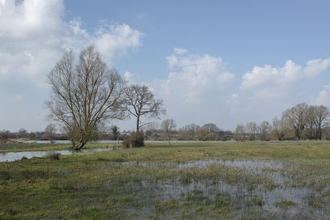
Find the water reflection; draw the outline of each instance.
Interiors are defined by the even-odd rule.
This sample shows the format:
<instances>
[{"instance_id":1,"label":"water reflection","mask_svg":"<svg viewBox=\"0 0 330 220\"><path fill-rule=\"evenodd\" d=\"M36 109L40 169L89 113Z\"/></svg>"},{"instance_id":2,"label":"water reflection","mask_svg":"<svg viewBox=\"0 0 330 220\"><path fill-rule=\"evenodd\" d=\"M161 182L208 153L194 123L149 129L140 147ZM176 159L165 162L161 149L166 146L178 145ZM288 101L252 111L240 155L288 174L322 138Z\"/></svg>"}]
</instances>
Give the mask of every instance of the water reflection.
<instances>
[{"instance_id":1,"label":"water reflection","mask_svg":"<svg viewBox=\"0 0 330 220\"><path fill-rule=\"evenodd\" d=\"M59 153L62 155L68 155L80 152L85 153L90 153L95 152L113 150L111 149L83 149L79 151L72 150L68 150L50 151L34 151L18 152L14 152L0 153L0 162L10 162L22 159L24 157L30 159L33 157L41 157L55 153Z\"/></svg>"}]
</instances>

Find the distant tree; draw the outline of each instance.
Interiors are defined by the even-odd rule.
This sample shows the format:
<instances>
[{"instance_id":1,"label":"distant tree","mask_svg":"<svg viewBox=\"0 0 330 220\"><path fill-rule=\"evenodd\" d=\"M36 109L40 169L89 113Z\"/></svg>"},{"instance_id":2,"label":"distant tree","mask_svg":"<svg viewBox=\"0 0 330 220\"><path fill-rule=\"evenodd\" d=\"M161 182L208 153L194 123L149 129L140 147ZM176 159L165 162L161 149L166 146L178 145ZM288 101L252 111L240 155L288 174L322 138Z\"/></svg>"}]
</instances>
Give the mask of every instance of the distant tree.
<instances>
[{"instance_id":1,"label":"distant tree","mask_svg":"<svg viewBox=\"0 0 330 220\"><path fill-rule=\"evenodd\" d=\"M167 119L165 120L161 123L161 126L163 130L164 130L168 140L168 144L170 145L170 138L173 131L176 127L176 124L173 119Z\"/></svg>"},{"instance_id":2,"label":"distant tree","mask_svg":"<svg viewBox=\"0 0 330 220\"><path fill-rule=\"evenodd\" d=\"M301 138L307 122L307 113L308 105L305 103L301 103L283 112L282 117L283 122L287 124L290 128L291 127L295 134L295 135L299 141Z\"/></svg>"},{"instance_id":3,"label":"distant tree","mask_svg":"<svg viewBox=\"0 0 330 220\"><path fill-rule=\"evenodd\" d=\"M285 134L286 130L285 125L282 120L281 120L276 117L273 120L272 124L272 128L271 133L274 139L275 139L280 141L284 139Z\"/></svg>"},{"instance_id":4,"label":"distant tree","mask_svg":"<svg viewBox=\"0 0 330 220\"><path fill-rule=\"evenodd\" d=\"M205 128L206 127L203 127L196 129L195 134L196 135L194 135L196 139L201 141L205 141L207 140L209 133L210 135L209 129Z\"/></svg>"},{"instance_id":5,"label":"distant tree","mask_svg":"<svg viewBox=\"0 0 330 220\"><path fill-rule=\"evenodd\" d=\"M113 125L112 127L111 125L111 129L110 127L113 137L114 140L119 140L120 132L119 127L115 125Z\"/></svg>"},{"instance_id":6,"label":"distant tree","mask_svg":"<svg viewBox=\"0 0 330 220\"><path fill-rule=\"evenodd\" d=\"M4 130L0 131L0 140L2 141L6 141L9 137L10 131L8 130Z\"/></svg>"},{"instance_id":7,"label":"distant tree","mask_svg":"<svg viewBox=\"0 0 330 220\"><path fill-rule=\"evenodd\" d=\"M209 131L210 132L215 133L219 133L221 131L215 124L211 123L208 123L202 126L203 127L204 127L208 129Z\"/></svg>"},{"instance_id":8,"label":"distant tree","mask_svg":"<svg viewBox=\"0 0 330 220\"><path fill-rule=\"evenodd\" d=\"M233 136L236 141L241 140L241 141L245 140L245 128L243 124L238 124L233 134Z\"/></svg>"},{"instance_id":9,"label":"distant tree","mask_svg":"<svg viewBox=\"0 0 330 220\"><path fill-rule=\"evenodd\" d=\"M316 130L317 117L316 112L318 107L316 106L308 106L308 108L306 110L306 124L305 128L306 132L305 131L307 138L311 140L316 138L317 140L317 128Z\"/></svg>"},{"instance_id":10,"label":"distant tree","mask_svg":"<svg viewBox=\"0 0 330 220\"><path fill-rule=\"evenodd\" d=\"M178 134L178 138L184 140L190 140L194 139L194 135L196 130L197 129L201 127L193 123L191 124L189 124L179 129Z\"/></svg>"},{"instance_id":11,"label":"distant tree","mask_svg":"<svg viewBox=\"0 0 330 220\"><path fill-rule=\"evenodd\" d=\"M267 121L262 121L260 125L259 126L259 130L258 128L260 135L260 140L263 141L268 140L266 139L270 140L267 137L267 136L270 132L271 130L271 124Z\"/></svg>"},{"instance_id":12,"label":"distant tree","mask_svg":"<svg viewBox=\"0 0 330 220\"><path fill-rule=\"evenodd\" d=\"M249 134L249 139L250 141L254 141L256 139L256 135L258 130L257 125L255 122L250 122L246 124L245 128L246 130Z\"/></svg>"},{"instance_id":13,"label":"distant tree","mask_svg":"<svg viewBox=\"0 0 330 220\"><path fill-rule=\"evenodd\" d=\"M28 138L31 140L35 140L36 138L36 134L34 132L30 132L28 135Z\"/></svg>"},{"instance_id":14,"label":"distant tree","mask_svg":"<svg viewBox=\"0 0 330 220\"><path fill-rule=\"evenodd\" d=\"M62 124L63 129L67 134L68 139L72 141L72 148L78 150L84 147L86 143L97 138L100 126L103 122L114 119L124 119L122 96L125 82L115 69L110 70L102 59L100 55L94 48L94 46L89 46L80 53L79 62L75 66L75 56L72 50L68 51L64 55L50 72L48 75L48 82L51 86L51 93L50 100L45 103L50 112L50 118Z\"/></svg>"},{"instance_id":15,"label":"distant tree","mask_svg":"<svg viewBox=\"0 0 330 220\"><path fill-rule=\"evenodd\" d=\"M52 142L50 143L53 143L56 132L57 131L56 126L56 125L52 123L48 125L47 126L45 129L44 135Z\"/></svg>"},{"instance_id":16,"label":"distant tree","mask_svg":"<svg viewBox=\"0 0 330 220\"><path fill-rule=\"evenodd\" d=\"M141 86L136 84L137 85L130 85L126 86L124 90L125 98L125 109L128 113L129 118L131 114L136 118L137 122L136 123L136 132L139 132L140 128L147 124L141 121L141 117L144 116L151 118L161 119L158 117L162 114L166 114L166 110L163 107L163 101L159 99L156 100L152 91L145 85Z\"/></svg>"},{"instance_id":17,"label":"distant tree","mask_svg":"<svg viewBox=\"0 0 330 220\"><path fill-rule=\"evenodd\" d=\"M26 138L27 136L27 131L23 128L19 130L17 134L18 136L18 138Z\"/></svg>"},{"instance_id":18,"label":"distant tree","mask_svg":"<svg viewBox=\"0 0 330 220\"><path fill-rule=\"evenodd\" d=\"M315 113L316 113L316 124L317 134L317 138L321 140L322 138L322 130L323 124L330 115L329 108L323 105L319 105L321 106L318 106Z\"/></svg>"},{"instance_id":19,"label":"distant tree","mask_svg":"<svg viewBox=\"0 0 330 220\"><path fill-rule=\"evenodd\" d=\"M159 128L159 123L155 121L153 121L149 123L144 127L145 135L150 138L156 134L157 132L158 126Z\"/></svg>"}]
</instances>

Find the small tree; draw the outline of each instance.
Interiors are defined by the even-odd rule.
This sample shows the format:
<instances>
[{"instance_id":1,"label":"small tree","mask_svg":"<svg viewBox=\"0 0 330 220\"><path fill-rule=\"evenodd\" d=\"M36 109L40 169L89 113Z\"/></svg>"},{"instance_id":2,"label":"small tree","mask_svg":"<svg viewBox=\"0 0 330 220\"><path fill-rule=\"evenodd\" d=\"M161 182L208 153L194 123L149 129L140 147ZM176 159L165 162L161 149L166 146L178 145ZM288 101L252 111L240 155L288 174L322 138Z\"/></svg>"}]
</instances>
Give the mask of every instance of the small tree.
<instances>
[{"instance_id":1,"label":"small tree","mask_svg":"<svg viewBox=\"0 0 330 220\"><path fill-rule=\"evenodd\" d=\"M17 134L17 137L20 138L26 138L27 136L27 131L23 128L19 130Z\"/></svg>"},{"instance_id":2,"label":"small tree","mask_svg":"<svg viewBox=\"0 0 330 220\"><path fill-rule=\"evenodd\" d=\"M9 135L10 131L8 130L2 130L4 131L0 131L0 140L2 141L6 141L9 137Z\"/></svg>"},{"instance_id":3,"label":"small tree","mask_svg":"<svg viewBox=\"0 0 330 220\"><path fill-rule=\"evenodd\" d=\"M158 117L162 114L166 114L166 110L163 107L163 100L156 100L153 93L149 90L147 86L142 86L135 84L137 85L130 85L126 86L124 90L125 98L125 109L128 113L128 118L131 115L135 116L137 121L136 126L136 132L139 132L141 127L147 124L142 122L141 119L142 116L146 116L150 118L154 118L161 119Z\"/></svg>"},{"instance_id":4,"label":"small tree","mask_svg":"<svg viewBox=\"0 0 330 220\"><path fill-rule=\"evenodd\" d=\"M119 127L115 125L113 125L112 127L111 125L111 129L110 127L114 140L118 140L119 143L119 136L120 134Z\"/></svg>"},{"instance_id":5,"label":"small tree","mask_svg":"<svg viewBox=\"0 0 330 220\"><path fill-rule=\"evenodd\" d=\"M45 135L51 142L52 143L53 143L54 137L56 133L57 129L56 130L56 125L52 123L48 125L45 130Z\"/></svg>"},{"instance_id":6,"label":"small tree","mask_svg":"<svg viewBox=\"0 0 330 220\"><path fill-rule=\"evenodd\" d=\"M168 141L169 146L170 144L170 137L173 131L176 127L176 124L173 119L167 119L165 120L161 123L161 124L162 129L165 131Z\"/></svg>"},{"instance_id":7,"label":"small tree","mask_svg":"<svg viewBox=\"0 0 330 220\"><path fill-rule=\"evenodd\" d=\"M236 141L240 140L243 141L245 140L245 128L243 124L238 124L234 132L233 136Z\"/></svg>"}]
</instances>

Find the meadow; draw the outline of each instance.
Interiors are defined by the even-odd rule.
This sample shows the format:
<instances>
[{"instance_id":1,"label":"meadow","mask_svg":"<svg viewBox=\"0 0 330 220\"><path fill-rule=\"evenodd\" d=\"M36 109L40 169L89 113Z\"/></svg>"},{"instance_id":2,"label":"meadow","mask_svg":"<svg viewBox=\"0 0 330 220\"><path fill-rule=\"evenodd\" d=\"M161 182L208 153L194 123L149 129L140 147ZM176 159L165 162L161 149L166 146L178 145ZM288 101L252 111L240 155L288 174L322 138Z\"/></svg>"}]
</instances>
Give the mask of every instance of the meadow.
<instances>
[{"instance_id":1,"label":"meadow","mask_svg":"<svg viewBox=\"0 0 330 220\"><path fill-rule=\"evenodd\" d=\"M301 141L299 142L224 142L173 143L170 146L164 143L151 143L142 148L122 149L93 153L79 153L71 155L50 155L39 158L23 159L14 162L0 163L0 219L170 219L330 219L330 143L323 141ZM68 145L55 146L46 144L21 147L6 145L0 149L7 152L12 148L18 150L49 150L55 148L67 148ZM86 148L113 148L118 146L111 144L90 144Z\"/></svg>"}]
</instances>

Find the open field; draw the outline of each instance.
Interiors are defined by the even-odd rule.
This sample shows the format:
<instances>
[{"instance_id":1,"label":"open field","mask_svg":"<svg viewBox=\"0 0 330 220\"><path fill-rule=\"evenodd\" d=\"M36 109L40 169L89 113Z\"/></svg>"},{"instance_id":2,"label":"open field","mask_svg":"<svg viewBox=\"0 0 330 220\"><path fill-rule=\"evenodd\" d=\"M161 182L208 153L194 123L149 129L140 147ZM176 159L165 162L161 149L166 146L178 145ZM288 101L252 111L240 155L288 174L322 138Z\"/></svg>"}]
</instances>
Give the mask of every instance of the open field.
<instances>
[{"instance_id":1,"label":"open field","mask_svg":"<svg viewBox=\"0 0 330 220\"><path fill-rule=\"evenodd\" d=\"M262 142L224 143L199 142L195 143L174 143L170 146L163 144L147 144L145 148L115 150L88 154L60 155L58 161L56 155L7 163L0 163L0 219L167 219L330 219L330 142L302 141L268 145ZM95 144L88 147L109 147L109 144ZM49 150L51 145L41 147Z\"/></svg>"}]
</instances>

